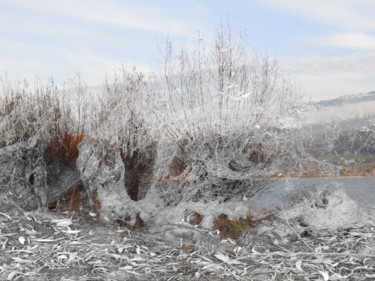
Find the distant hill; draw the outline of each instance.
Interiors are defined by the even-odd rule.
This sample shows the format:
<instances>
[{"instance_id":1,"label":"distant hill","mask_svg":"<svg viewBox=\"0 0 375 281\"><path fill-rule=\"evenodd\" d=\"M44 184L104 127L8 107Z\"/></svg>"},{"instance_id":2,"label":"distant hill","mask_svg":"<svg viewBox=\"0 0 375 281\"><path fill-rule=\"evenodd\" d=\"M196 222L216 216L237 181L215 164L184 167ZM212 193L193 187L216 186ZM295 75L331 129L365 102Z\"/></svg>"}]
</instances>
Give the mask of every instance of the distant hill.
<instances>
[{"instance_id":1,"label":"distant hill","mask_svg":"<svg viewBox=\"0 0 375 281\"><path fill-rule=\"evenodd\" d=\"M310 111L308 113L305 117L305 123L325 124L329 123L333 121L338 122L350 119L357 121L353 119L375 118L375 91L367 93L363 94L351 95L347 95L339 97L334 99L311 102L308 105ZM363 124L353 124L357 122L352 122L351 126L352 125L358 128Z\"/></svg>"},{"instance_id":2,"label":"distant hill","mask_svg":"<svg viewBox=\"0 0 375 281\"><path fill-rule=\"evenodd\" d=\"M347 95L341 96L337 98L328 100L323 100L316 102L312 102L313 105L317 105L319 107L329 107L340 106L349 104L362 103L362 102L375 101L375 91L371 91L373 92L363 93L365 94Z\"/></svg>"}]
</instances>

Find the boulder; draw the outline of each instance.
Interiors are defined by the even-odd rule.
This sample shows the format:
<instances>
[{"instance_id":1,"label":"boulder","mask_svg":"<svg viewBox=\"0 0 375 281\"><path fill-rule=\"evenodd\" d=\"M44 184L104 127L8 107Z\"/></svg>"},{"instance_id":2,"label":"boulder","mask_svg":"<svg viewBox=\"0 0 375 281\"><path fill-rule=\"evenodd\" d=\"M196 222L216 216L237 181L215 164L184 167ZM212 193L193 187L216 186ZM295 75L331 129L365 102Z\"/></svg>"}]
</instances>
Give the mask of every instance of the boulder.
<instances>
[{"instance_id":1,"label":"boulder","mask_svg":"<svg viewBox=\"0 0 375 281\"><path fill-rule=\"evenodd\" d=\"M87 191L89 198L89 203L92 211L96 213L97 217L106 222L113 223L117 221L121 218L125 218L130 221L136 220L137 211L134 202L129 196L124 184L125 170L124 164L121 158L120 151L92 141L88 141L81 144L79 148L80 152L77 161L77 167L80 173L81 180Z\"/></svg>"},{"instance_id":2,"label":"boulder","mask_svg":"<svg viewBox=\"0 0 375 281\"><path fill-rule=\"evenodd\" d=\"M11 205L16 205L21 209L27 211L43 207L44 208L58 200L61 196L67 192L80 181L79 174L73 162L69 167L58 161L48 161L47 148L49 144L48 140L33 138L26 142L21 142L1 148L0 151L0 193L4 200L0 207L0 210L6 210Z\"/></svg>"}]
</instances>

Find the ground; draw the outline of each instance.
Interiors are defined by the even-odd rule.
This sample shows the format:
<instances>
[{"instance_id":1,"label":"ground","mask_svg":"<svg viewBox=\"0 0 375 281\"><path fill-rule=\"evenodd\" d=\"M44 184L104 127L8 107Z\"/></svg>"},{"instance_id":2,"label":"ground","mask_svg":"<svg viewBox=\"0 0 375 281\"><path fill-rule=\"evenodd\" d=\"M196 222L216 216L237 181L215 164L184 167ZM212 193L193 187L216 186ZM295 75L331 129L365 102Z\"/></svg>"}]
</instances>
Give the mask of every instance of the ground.
<instances>
[{"instance_id":1,"label":"ground","mask_svg":"<svg viewBox=\"0 0 375 281\"><path fill-rule=\"evenodd\" d=\"M220 238L217 232L207 230L184 223L171 225L165 230L180 234L175 241L166 240L148 234L146 230L142 232L132 232L114 225L105 225L92 219L76 219L70 215L47 211L35 211L9 215L0 212L0 280L57 280L61 281L76 280L260 280L375 280L375 228L369 225L332 231L316 231L307 227L300 221L289 221L281 217L269 218L250 229L236 240ZM191 244L187 238L193 232L201 237L200 244ZM290 233L283 237L280 233Z\"/></svg>"}]
</instances>

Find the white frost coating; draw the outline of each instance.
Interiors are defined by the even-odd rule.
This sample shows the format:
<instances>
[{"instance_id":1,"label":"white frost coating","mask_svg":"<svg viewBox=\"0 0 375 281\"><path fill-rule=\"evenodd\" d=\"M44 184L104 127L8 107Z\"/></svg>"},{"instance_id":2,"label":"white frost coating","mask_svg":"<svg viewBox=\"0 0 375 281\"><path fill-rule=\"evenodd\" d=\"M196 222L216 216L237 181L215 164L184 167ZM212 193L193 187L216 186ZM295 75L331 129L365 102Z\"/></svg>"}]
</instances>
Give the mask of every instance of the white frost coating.
<instances>
[{"instance_id":1,"label":"white frost coating","mask_svg":"<svg viewBox=\"0 0 375 281\"><path fill-rule=\"evenodd\" d=\"M151 190L143 200L136 202L139 207L140 213L140 217L145 221L152 224L150 232L158 232L164 226L170 224L177 224L186 221L187 216L194 212L196 212L203 216L201 226L210 230L213 226L213 220L221 214L226 214L231 219L235 219L248 216L253 213L251 205L248 201L226 202L218 203L220 202L211 201L206 203L200 202L181 202L175 206L164 206L164 203L157 191Z\"/></svg>"},{"instance_id":2,"label":"white frost coating","mask_svg":"<svg viewBox=\"0 0 375 281\"><path fill-rule=\"evenodd\" d=\"M168 204L163 197L163 191L158 188L151 188L145 198L137 202L130 200L123 183L124 183L123 172L124 168L119 155L113 155L114 159L114 163L100 164L100 151L97 151L93 145L88 144L80 146L80 155L77 161L77 166L81 173L82 180L87 187L89 193L97 190L100 203L101 203L101 215L107 217L109 221L114 221L119 217L135 219L137 213L142 220L156 232L160 231L164 226L184 222L189 214L196 212L203 216L202 227L210 229L213 227L213 220L222 214L226 214L230 219L235 219L248 216L253 213L250 208L251 204L247 201L226 202L210 201L206 203L200 202L177 202L179 201L177 192L170 191L172 197Z\"/></svg>"},{"instance_id":3,"label":"white frost coating","mask_svg":"<svg viewBox=\"0 0 375 281\"><path fill-rule=\"evenodd\" d=\"M331 231L356 225L362 225L368 223L370 218L366 216L364 211L358 206L357 202L352 199L341 189L335 189L329 192L319 191L311 197L305 199L301 202L293 206L284 212L289 221L298 217L302 218L305 223L314 228L318 229L326 229ZM322 204L322 198L324 198L326 204Z\"/></svg>"}]
</instances>

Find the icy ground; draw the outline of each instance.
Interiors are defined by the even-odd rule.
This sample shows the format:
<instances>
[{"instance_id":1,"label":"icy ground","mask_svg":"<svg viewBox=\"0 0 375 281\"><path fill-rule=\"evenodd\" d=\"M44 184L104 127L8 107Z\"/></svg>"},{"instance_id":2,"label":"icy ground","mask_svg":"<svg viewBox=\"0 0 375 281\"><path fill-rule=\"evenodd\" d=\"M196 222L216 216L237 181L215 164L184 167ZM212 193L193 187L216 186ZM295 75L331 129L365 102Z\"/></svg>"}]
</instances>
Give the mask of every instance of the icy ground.
<instances>
[{"instance_id":1,"label":"icy ground","mask_svg":"<svg viewBox=\"0 0 375 281\"><path fill-rule=\"evenodd\" d=\"M166 207L161 211L152 215L155 222L151 228L138 233L129 231L113 226L104 225L93 220L76 219L66 215L52 212L34 212L11 214L0 213L0 280L153 280L371 280L375 279L375 230L372 210L349 196L339 183L328 189L314 188L296 193L288 199L290 203L271 209L256 210L247 206L254 204L251 200L232 203L208 203L205 209L203 203L182 203L175 206ZM233 217L252 211L255 218L259 219L255 225L244 233L237 240L220 238L219 233L209 228L208 224L216 214L224 211ZM201 227L191 226L184 218L186 211L194 208L208 216ZM155 197L154 204L161 201Z\"/></svg>"}]
</instances>

